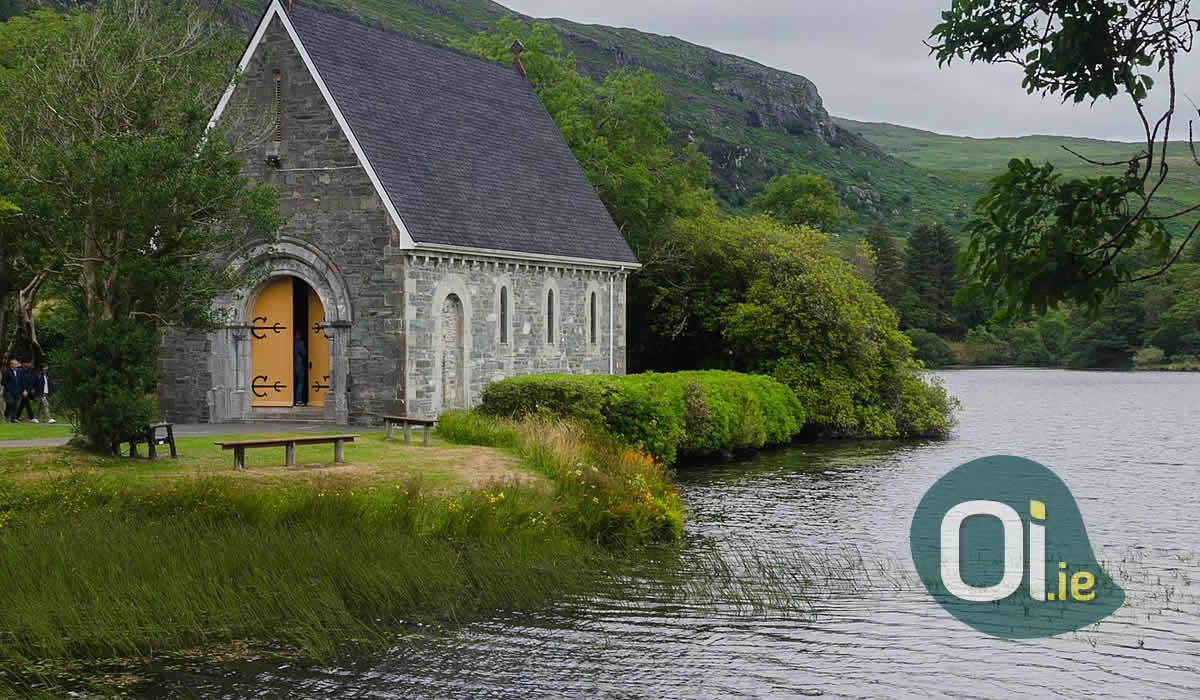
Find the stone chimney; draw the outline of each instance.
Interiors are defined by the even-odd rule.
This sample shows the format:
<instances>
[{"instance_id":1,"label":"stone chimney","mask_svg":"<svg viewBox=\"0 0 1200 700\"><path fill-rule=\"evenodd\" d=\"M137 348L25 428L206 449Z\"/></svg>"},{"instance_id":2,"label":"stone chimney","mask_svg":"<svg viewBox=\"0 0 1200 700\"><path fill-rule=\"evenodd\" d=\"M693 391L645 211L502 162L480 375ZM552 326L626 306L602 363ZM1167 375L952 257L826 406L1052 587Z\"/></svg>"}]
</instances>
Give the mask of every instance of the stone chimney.
<instances>
[{"instance_id":1,"label":"stone chimney","mask_svg":"<svg viewBox=\"0 0 1200 700\"><path fill-rule=\"evenodd\" d=\"M525 50L525 48L518 38L511 44L510 49L513 55L513 66L522 77L527 79L527 75L520 58L520 54Z\"/></svg>"}]
</instances>

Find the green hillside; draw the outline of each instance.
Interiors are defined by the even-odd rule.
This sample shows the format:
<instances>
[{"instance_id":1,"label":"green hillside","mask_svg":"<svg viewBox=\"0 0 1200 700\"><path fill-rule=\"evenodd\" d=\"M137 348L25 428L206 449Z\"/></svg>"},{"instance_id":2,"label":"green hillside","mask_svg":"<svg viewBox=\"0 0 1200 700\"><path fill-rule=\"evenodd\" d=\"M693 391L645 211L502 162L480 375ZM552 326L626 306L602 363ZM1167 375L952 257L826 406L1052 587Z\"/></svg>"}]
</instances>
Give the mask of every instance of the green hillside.
<instances>
[{"instance_id":1,"label":"green hillside","mask_svg":"<svg viewBox=\"0 0 1200 700\"><path fill-rule=\"evenodd\" d=\"M923 169L938 177L982 190L990 179L1004 170L1011 158L1028 158L1036 163L1051 162L1067 176L1094 176L1100 170L1065 149L1068 148L1095 161L1112 162L1126 160L1145 148L1143 144L1046 135L983 139L945 135L886 123L871 123L835 118L839 125L875 143L890 155ZM1167 213L1200 203L1200 167L1193 160L1187 142L1172 142L1168 149L1169 174L1160 191L1162 197L1156 211ZM1186 227L1188 219L1174 225L1177 231ZM1109 170L1116 175L1123 170L1121 166Z\"/></svg>"}]
</instances>

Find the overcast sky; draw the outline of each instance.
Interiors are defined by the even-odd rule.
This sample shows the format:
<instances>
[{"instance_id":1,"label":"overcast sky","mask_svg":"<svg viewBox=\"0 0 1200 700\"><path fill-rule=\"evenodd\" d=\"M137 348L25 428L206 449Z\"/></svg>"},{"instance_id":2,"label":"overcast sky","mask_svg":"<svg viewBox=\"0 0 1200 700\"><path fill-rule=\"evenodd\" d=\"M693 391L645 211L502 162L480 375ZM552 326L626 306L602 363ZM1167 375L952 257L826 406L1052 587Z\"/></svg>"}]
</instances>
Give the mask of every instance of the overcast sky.
<instances>
[{"instance_id":1,"label":"overcast sky","mask_svg":"<svg viewBox=\"0 0 1200 700\"><path fill-rule=\"evenodd\" d=\"M514 10L537 17L562 17L578 22L622 26L676 37L808 77L817 85L827 110L833 115L866 121L884 121L950 134L981 137L1050 134L1125 140L1141 139L1139 122L1128 98L1098 102L1094 107L1069 105L1025 94L1020 86L1021 72L1019 67L958 63L941 70L922 43L951 0L604 0L498 0ZM1200 103L1200 86L1180 85L1180 90ZM1182 129L1172 134L1186 139L1186 117Z\"/></svg>"}]
</instances>

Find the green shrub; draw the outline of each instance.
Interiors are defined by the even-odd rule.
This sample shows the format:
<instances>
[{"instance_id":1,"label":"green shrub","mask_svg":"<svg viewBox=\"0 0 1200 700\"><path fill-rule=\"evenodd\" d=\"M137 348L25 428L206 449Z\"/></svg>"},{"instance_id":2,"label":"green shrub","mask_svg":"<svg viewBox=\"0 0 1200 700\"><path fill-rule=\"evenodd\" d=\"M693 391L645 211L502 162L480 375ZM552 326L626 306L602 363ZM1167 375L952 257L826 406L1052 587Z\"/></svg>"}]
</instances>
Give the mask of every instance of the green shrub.
<instances>
[{"instance_id":1,"label":"green shrub","mask_svg":"<svg viewBox=\"0 0 1200 700\"><path fill-rule=\"evenodd\" d=\"M142 430L155 418L156 364L160 346L160 336L156 331L125 319L96 322L90 329L83 321L73 321L59 348L52 353L51 362L56 382L56 392L68 414L75 418L79 432L94 449L116 453L117 443Z\"/></svg>"},{"instance_id":2,"label":"green shrub","mask_svg":"<svg viewBox=\"0 0 1200 700\"><path fill-rule=\"evenodd\" d=\"M581 420L602 427L670 465L679 454L698 455L787 443L803 428L805 417L804 409L792 390L769 377L712 370L661 374L655 373L621 376L593 375L534 375L512 378L489 384L483 392L480 410L487 415L515 418L545 415Z\"/></svg>"},{"instance_id":3,"label":"green shrub","mask_svg":"<svg viewBox=\"0 0 1200 700\"><path fill-rule=\"evenodd\" d=\"M1166 359L1166 353L1161 348L1151 345L1142 348L1135 352L1133 356L1133 362L1135 366L1141 367L1159 365L1163 364Z\"/></svg>"},{"instance_id":4,"label":"green shrub","mask_svg":"<svg viewBox=\"0 0 1200 700\"><path fill-rule=\"evenodd\" d=\"M1055 366L1061 364L1066 350L1068 327L1065 317L1062 312L1051 311L1035 322L1038 333L1046 350L1054 359Z\"/></svg>"},{"instance_id":5,"label":"green shrub","mask_svg":"<svg viewBox=\"0 0 1200 700\"><path fill-rule=\"evenodd\" d=\"M467 444L501 448L515 448L521 444L521 436L517 426L505 421L464 410L450 410L442 413L437 420L436 432L440 437L459 444Z\"/></svg>"},{"instance_id":6,"label":"green shrub","mask_svg":"<svg viewBox=\"0 0 1200 700\"><path fill-rule=\"evenodd\" d=\"M948 394L941 378L931 375L920 376L912 374L903 377L896 414L898 433L901 437L944 437L956 423L955 416L960 407L959 401Z\"/></svg>"},{"instance_id":7,"label":"green shrub","mask_svg":"<svg viewBox=\"0 0 1200 700\"><path fill-rule=\"evenodd\" d=\"M993 333L985 326L978 326L968 332L965 341L965 353L969 364L982 365L1001 365L1012 364L1014 357L1014 351L1007 342Z\"/></svg>"},{"instance_id":8,"label":"green shrub","mask_svg":"<svg viewBox=\"0 0 1200 700\"><path fill-rule=\"evenodd\" d=\"M925 363L926 366L936 368L956 364L958 360L955 354L947 342L939 336L923 329L910 329L904 332L912 342L915 350L915 357Z\"/></svg>"},{"instance_id":9,"label":"green shrub","mask_svg":"<svg viewBox=\"0 0 1200 700\"><path fill-rule=\"evenodd\" d=\"M1030 325L1020 325L1010 328L1006 333L1008 344L1012 351L1014 363L1021 366L1052 366L1056 363L1055 359L1047 349L1039 333L1038 329Z\"/></svg>"}]
</instances>

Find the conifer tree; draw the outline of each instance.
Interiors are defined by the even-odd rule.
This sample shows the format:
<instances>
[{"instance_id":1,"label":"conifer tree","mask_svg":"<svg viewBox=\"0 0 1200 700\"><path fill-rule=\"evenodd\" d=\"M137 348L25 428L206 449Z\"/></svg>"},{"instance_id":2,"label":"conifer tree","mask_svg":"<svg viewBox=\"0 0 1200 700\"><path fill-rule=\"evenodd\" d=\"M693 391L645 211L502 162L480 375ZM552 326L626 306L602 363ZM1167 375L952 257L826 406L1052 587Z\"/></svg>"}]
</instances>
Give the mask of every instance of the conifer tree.
<instances>
[{"instance_id":1,"label":"conifer tree","mask_svg":"<svg viewBox=\"0 0 1200 700\"><path fill-rule=\"evenodd\" d=\"M875 253L875 263L873 285L876 292L894 309L898 308L903 298L905 281L904 276L904 262L902 253L882 222L876 222L867 234L867 242Z\"/></svg>"},{"instance_id":2,"label":"conifer tree","mask_svg":"<svg viewBox=\"0 0 1200 700\"><path fill-rule=\"evenodd\" d=\"M920 328L942 334L957 333L960 329L954 311L954 298L959 286L956 268L956 259L959 249L948 230L940 225L921 225L916 228L909 239L906 251L905 278L907 288L901 307L901 313L907 327Z\"/></svg>"}]
</instances>

